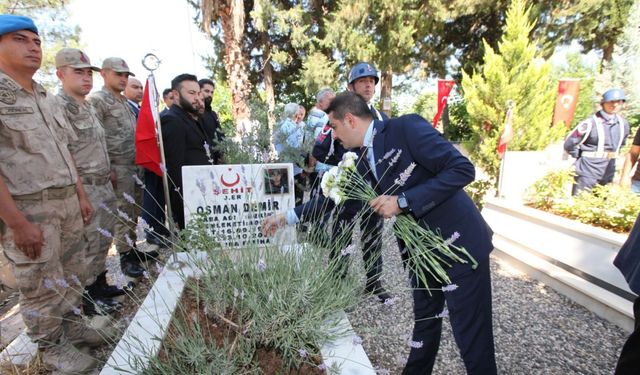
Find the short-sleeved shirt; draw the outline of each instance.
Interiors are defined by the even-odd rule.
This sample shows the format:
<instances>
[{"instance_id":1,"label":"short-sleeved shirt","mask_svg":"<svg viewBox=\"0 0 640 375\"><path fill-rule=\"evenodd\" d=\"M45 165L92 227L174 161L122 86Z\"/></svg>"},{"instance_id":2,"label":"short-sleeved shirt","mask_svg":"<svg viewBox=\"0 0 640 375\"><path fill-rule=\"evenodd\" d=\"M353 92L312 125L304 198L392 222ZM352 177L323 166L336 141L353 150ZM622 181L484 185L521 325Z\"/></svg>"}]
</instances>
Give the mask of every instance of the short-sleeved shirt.
<instances>
[{"instance_id":1,"label":"short-sleeved shirt","mask_svg":"<svg viewBox=\"0 0 640 375\"><path fill-rule=\"evenodd\" d=\"M135 165L135 134L136 120L135 116L123 95L116 96L110 92L107 88L103 87L101 90L91 95L89 99L91 103L94 107L99 120L104 127L108 153L111 164L120 165Z\"/></svg>"},{"instance_id":2,"label":"short-sleeved shirt","mask_svg":"<svg viewBox=\"0 0 640 375\"><path fill-rule=\"evenodd\" d=\"M57 94L66 117L73 128L77 136L77 140L70 142L69 148L75 160L78 173L82 176L108 176L110 172L110 165L105 138L105 133L92 105L87 101L81 103L62 90Z\"/></svg>"},{"instance_id":3,"label":"short-sleeved shirt","mask_svg":"<svg viewBox=\"0 0 640 375\"><path fill-rule=\"evenodd\" d=\"M12 195L20 195L36 193L48 188L69 186L76 183L77 175L71 154L67 147L69 142L75 139L75 134L65 118L58 101L54 95L50 94L39 84L32 82L33 93L28 92L6 74L0 71L0 175Z\"/></svg>"}]
</instances>

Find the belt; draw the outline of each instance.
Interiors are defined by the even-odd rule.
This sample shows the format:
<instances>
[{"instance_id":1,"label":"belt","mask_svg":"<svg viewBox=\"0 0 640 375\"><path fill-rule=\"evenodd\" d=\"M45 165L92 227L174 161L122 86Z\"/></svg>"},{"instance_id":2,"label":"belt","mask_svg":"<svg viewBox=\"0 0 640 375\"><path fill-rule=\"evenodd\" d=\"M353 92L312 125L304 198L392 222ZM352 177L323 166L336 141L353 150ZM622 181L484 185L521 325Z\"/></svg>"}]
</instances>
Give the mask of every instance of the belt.
<instances>
[{"instance_id":1,"label":"belt","mask_svg":"<svg viewBox=\"0 0 640 375\"><path fill-rule=\"evenodd\" d=\"M83 184L88 185L104 185L110 182L110 176L106 175L108 176L81 176L81 180Z\"/></svg>"},{"instance_id":2,"label":"belt","mask_svg":"<svg viewBox=\"0 0 640 375\"><path fill-rule=\"evenodd\" d=\"M583 151L580 154L581 157L601 158L610 159L614 159L618 157L618 153L613 151L603 152Z\"/></svg>"},{"instance_id":3,"label":"belt","mask_svg":"<svg viewBox=\"0 0 640 375\"><path fill-rule=\"evenodd\" d=\"M46 200L65 199L76 195L76 185L68 185L70 186L62 187L48 188L36 193L27 194L21 195L12 195L13 199L22 201L25 200Z\"/></svg>"}]
</instances>

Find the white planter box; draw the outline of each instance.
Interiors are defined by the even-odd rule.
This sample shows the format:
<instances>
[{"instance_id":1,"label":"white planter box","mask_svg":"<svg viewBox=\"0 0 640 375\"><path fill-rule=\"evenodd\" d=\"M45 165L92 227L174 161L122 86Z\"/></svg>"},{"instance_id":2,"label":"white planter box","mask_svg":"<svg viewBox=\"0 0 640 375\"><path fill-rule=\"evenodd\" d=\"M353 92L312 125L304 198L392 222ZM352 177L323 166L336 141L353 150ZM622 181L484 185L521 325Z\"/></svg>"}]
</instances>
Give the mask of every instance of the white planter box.
<instances>
[{"instance_id":1,"label":"white planter box","mask_svg":"<svg viewBox=\"0 0 640 375\"><path fill-rule=\"evenodd\" d=\"M181 297L187 277L194 275L195 270L190 267L188 254L180 253L177 258L185 265L181 268L173 271L168 264L162 272L108 360L100 374L109 375L137 374L136 368L144 367L147 363L147 358L158 353L177 304ZM341 331L345 332L344 336L322 346L321 351L325 364L329 367L335 364L340 366L341 374L360 375L375 375L373 367L361 345L353 345L352 338L355 334L345 314L342 313Z\"/></svg>"},{"instance_id":2,"label":"white planter box","mask_svg":"<svg viewBox=\"0 0 640 375\"><path fill-rule=\"evenodd\" d=\"M613 259L628 236L581 223L508 201L497 199L488 199L481 213L494 231L494 244L496 248L496 254L519 266L532 276L540 280L601 316L627 329L633 328L632 302L636 295L629 288L622 275L613 264Z\"/></svg>"}]
</instances>

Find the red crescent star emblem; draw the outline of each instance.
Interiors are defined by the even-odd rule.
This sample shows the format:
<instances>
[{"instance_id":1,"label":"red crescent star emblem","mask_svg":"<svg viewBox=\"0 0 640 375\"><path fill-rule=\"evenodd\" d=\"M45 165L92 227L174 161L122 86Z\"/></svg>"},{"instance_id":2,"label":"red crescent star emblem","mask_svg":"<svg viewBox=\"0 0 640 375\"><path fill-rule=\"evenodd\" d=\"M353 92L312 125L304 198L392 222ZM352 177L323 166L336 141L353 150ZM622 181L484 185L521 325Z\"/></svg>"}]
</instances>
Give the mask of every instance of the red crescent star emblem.
<instances>
[{"instance_id":1,"label":"red crescent star emblem","mask_svg":"<svg viewBox=\"0 0 640 375\"><path fill-rule=\"evenodd\" d=\"M236 180L230 183L226 181L225 182L224 175L221 175L220 180L222 184L226 187L231 187L239 183L240 181L240 177L239 173L236 173ZM227 170L231 171L232 169L230 168Z\"/></svg>"}]
</instances>

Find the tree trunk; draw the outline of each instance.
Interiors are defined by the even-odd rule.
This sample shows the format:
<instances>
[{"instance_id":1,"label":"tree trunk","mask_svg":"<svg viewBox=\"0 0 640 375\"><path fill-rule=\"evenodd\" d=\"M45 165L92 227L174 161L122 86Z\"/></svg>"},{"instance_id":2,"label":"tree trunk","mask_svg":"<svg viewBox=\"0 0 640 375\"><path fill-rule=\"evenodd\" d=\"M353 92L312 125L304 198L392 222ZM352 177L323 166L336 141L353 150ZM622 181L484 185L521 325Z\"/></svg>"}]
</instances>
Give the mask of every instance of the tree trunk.
<instances>
[{"instance_id":1,"label":"tree trunk","mask_svg":"<svg viewBox=\"0 0 640 375\"><path fill-rule=\"evenodd\" d=\"M381 82L380 107L390 118L392 114L391 102L392 94L392 75L393 73L389 65L381 74Z\"/></svg>"},{"instance_id":2,"label":"tree trunk","mask_svg":"<svg viewBox=\"0 0 640 375\"><path fill-rule=\"evenodd\" d=\"M275 96L273 84L273 68L271 64L271 46L266 32L261 32L261 37L264 51L263 54L263 82L265 86L267 104L268 106L267 110L268 124L270 130L273 131L276 122L275 113Z\"/></svg>"},{"instance_id":3,"label":"tree trunk","mask_svg":"<svg viewBox=\"0 0 640 375\"><path fill-rule=\"evenodd\" d=\"M227 74L229 87L232 95L232 112L236 125L236 134L246 132L251 130L250 119L251 114L248 102L251 87L246 69L247 69L247 58L243 52L242 48L243 42L245 15L243 0L231 0L223 7L219 8L221 25L223 30L223 34L225 49L224 63Z\"/></svg>"}]
</instances>

